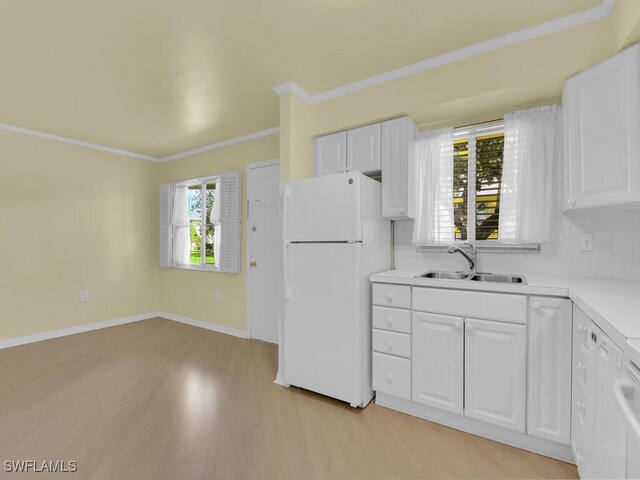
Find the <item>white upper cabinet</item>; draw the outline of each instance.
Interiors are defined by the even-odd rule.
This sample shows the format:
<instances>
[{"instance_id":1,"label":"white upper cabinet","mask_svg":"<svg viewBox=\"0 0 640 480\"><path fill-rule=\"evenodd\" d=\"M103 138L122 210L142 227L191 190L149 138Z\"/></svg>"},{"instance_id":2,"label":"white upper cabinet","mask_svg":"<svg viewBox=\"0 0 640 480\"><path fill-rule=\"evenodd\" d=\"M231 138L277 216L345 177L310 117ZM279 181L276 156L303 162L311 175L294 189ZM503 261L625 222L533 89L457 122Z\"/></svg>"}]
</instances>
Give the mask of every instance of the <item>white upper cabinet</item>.
<instances>
[{"instance_id":1,"label":"white upper cabinet","mask_svg":"<svg viewBox=\"0 0 640 480\"><path fill-rule=\"evenodd\" d=\"M463 331L464 319L459 317L413 312L412 339L412 401L462 414L463 412Z\"/></svg>"},{"instance_id":2,"label":"white upper cabinet","mask_svg":"<svg viewBox=\"0 0 640 480\"><path fill-rule=\"evenodd\" d=\"M381 125L377 123L347 131L347 152L346 161L347 171L358 171L364 174L372 174L380 171L380 139Z\"/></svg>"},{"instance_id":3,"label":"white upper cabinet","mask_svg":"<svg viewBox=\"0 0 640 480\"><path fill-rule=\"evenodd\" d=\"M341 173L346 171L347 139L347 132L339 132L333 134L317 137L315 143L316 175L319 176Z\"/></svg>"},{"instance_id":4,"label":"white upper cabinet","mask_svg":"<svg viewBox=\"0 0 640 480\"><path fill-rule=\"evenodd\" d=\"M415 186L416 182L415 173L415 143L416 127L408 116L382 122L381 139L382 204L382 217L395 220L411 219L415 218Z\"/></svg>"},{"instance_id":5,"label":"white upper cabinet","mask_svg":"<svg viewBox=\"0 0 640 480\"><path fill-rule=\"evenodd\" d=\"M328 175L352 171L358 171L364 174L369 175L380 172L380 139L381 125L378 123L354 129L317 137L315 141L316 176Z\"/></svg>"},{"instance_id":6,"label":"white upper cabinet","mask_svg":"<svg viewBox=\"0 0 640 480\"><path fill-rule=\"evenodd\" d=\"M605 61L574 76L566 82L563 95L566 171L565 179L566 207L570 209L616 205L640 202L640 45L636 45Z\"/></svg>"},{"instance_id":7,"label":"white upper cabinet","mask_svg":"<svg viewBox=\"0 0 640 480\"><path fill-rule=\"evenodd\" d=\"M521 432L525 431L526 364L526 326L506 323L471 319L465 319L465 416L473 418Z\"/></svg>"},{"instance_id":8,"label":"white upper cabinet","mask_svg":"<svg viewBox=\"0 0 640 480\"><path fill-rule=\"evenodd\" d=\"M528 383L528 434L566 445L570 444L571 418L571 355L572 327L572 302L568 299L545 297L531 297L528 339L529 362Z\"/></svg>"}]
</instances>

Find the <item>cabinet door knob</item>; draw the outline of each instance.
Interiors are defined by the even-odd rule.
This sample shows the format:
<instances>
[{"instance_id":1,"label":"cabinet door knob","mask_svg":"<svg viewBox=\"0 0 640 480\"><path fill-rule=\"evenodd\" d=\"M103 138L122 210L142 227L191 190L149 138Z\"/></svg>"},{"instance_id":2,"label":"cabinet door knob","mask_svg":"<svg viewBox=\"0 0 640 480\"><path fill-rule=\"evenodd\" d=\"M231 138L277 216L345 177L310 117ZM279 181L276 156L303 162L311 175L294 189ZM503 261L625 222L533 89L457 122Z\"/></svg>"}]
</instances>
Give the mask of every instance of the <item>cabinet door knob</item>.
<instances>
[{"instance_id":1,"label":"cabinet door knob","mask_svg":"<svg viewBox=\"0 0 640 480\"><path fill-rule=\"evenodd\" d=\"M539 302L537 301L532 301L531 305L532 309L537 310L539 310L541 307Z\"/></svg>"},{"instance_id":2,"label":"cabinet door knob","mask_svg":"<svg viewBox=\"0 0 640 480\"><path fill-rule=\"evenodd\" d=\"M465 329L466 327L467 332L472 332L473 330L473 326L469 324L466 324Z\"/></svg>"},{"instance_id":3,"label":"cabinet door knob","mask_svg":"<svg viewBox=\"0 0 640 480\"><path fill-rule=\"evenodd\" d=\"M406 211L405 209L401 209L400 212L401 215L405 215Z\"/></svg>"},{"instance_id":4,"label":"cabinet door knob","mask_svg":"<svg viewBox=\"0 0 640 480\"><path fill-rule=\"evenodd\" d=\"M582 333L586 330L585 329L582 325L578 325L578 333Z\"/></svg>"},{"instance_id":5,"label":"cabinet door knob","mask_svg":"<svg viewBox=\"0 0 640 480\"><path fill-rule=\"evenodd\" d=\"M251 261L250 264L251 267L253 268L257 267L257 262L255 261Z\"/></svg>"},{"instance_id":6,"label":"cabinet door knob","mask_svg":"<svg viewBox=\"0 0 640 480\"><path fill-rule=\"evenodd\" d=\"M581 454L577 453L576 455L576 459L578 463L582 463L584 459L584 458Z\"/></svg>"},{"instance_id":7,"label":"cabinet door knob","mask_svg":"<svg viewBox=\"0 0 640 480\"><path fill-rule=\"evenodd\" d=\"M586 406L584 402L578 400L577 403L577 408L582 410L586 408Z\"/></svg>"},{"instance_id":8,"label":"cabinet door knob","mask_svg":"<svg viewBox=\"0 0 640 480\"><path fill-rule=\"evenodd\" d=\"M392 316L391 318L390 316L386 318L386 322L389 327L391 327L393 322Z\"/></svg>"},{"instance_id":9,"label":"cabinet door knob","mask_svg":"<svg viewBox=\"0 0 640 480\"><path fill-rule=\"evenodd\" d=\"M387 375L387 381L388 385L392 385L392 375L393 374L389 373Z\"/></svg>"},{"instance_id":10,"label":"cabinet door knob","mask_svg":"<svg viewBox=\"0 0 640 480\"><path fill-rule=\"evenodd\" d=\"M585 365L580 362L578 362L578 369L581 371L586 371L587 368L586 365Z\"/></svg>"},{"instance_id":11,"label":"cabinet door knob","mask_svg":"<svg viewBox=\"0 0 640 480\"><path fill-rule=\"evenodd\" d=\"M387 349L390 351L394 350L393 349L393 344L391 340L388 340L387 343Z\"/></svg>"},{"instance_id":12,"label":"cabinet door knob","mask_svg":"<svg viewBox=\"0 0 640 480\"><path fill-rule=\"evenodd\" d=\"M462 329L462 323L460 322L456 322L455 325L455 329L459 331L460 330Z\"/></svg>"},{"instance_id":13,"label":"cabinet door knob","mask_svg":"<svg viewBox=\"0 0 640 480\"><path fill-rule=\"evenodd\" d=\"M393 294L390 292L389 291L386 295L387 300L390 302L393 300Z\"/></svg>"}]
</instances>

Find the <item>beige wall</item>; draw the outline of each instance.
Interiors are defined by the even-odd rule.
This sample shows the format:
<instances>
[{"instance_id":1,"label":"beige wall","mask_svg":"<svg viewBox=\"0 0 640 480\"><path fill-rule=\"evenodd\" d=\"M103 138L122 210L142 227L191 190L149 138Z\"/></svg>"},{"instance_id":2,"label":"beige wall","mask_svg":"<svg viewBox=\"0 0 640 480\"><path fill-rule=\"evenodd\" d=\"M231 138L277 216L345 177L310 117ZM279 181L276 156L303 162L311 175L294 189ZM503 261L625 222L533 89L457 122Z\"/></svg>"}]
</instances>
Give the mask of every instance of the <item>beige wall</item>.
<instances>
[{"instance_id":1,"label":"beige wall","mask_svg":"<svg viewBox=\"0 0 640 480\"><path fill-rule=\"evenodd\" d=\"M161 164L157 164L8 132L0 132L0 339L19 336L159 310L239 329L246 328L246 251L245 236L246 199L245 164L280 157L282 180L313 176L313 136L406 114L411 116L421 129L489 120L518 109L558 101L565 78L609 56L638 37L640 12L636 0L621 0L609 19L529 41L310 106L292 93L280 97L280 134ZM158 184L230 171L243 172L243 203L242 271L237 275L158 267ZM79 291L90 290L92 299L84 305L79 302ZM215 291L221 291L221 302L215 302Z\"/></svg>"},{"instance_id":2,"label":"beige wall","mask_svg":"<svg viewBox=\"0 0 640 480\"><path fill-rule=\"evenodd\" d=\"M456 126L491 120L518 109L559 102L564 82L569 76L614 54L617 49L614 38L613 20L607 19L504 48L417 74L315 104L307 104L292 93L280 97L281 145L282 179L304 178L313 175L313 137L332 132L402 115L409 115L421 130L446 126Z\"/></svg>"},{"instance_id":3,"label":"beige wall","mask_svg":"<svg viewBox=\"0 0 640 480\"><path fill-rule=\"evenodd\" d=\"M201 177L225 172L238 171L242 172L242 239L241 272L237 274L204 272L174 268L160 268L159 276L160 296L160 310L241 330L246 328L246 204L246 165L253 162L278 158L279 150L279 138L277 134L259 139L242 143L178 160L160 164L159 184ZM221 299L219 303L215 301L215 291L221 291Z\"/></svg>"},{"instance_id":4,"label":"beige wall","mask_svg":"<svg viewBox=\"0 0 640 480\"><path fill-rule=\"evenodd\" d=\"M0 339L5 339L158 310L158 247L157 164L5 131L0 132ZM81 290L90 291L90 302L80 304L79 295Z\"/></svg>"}]
</instances>

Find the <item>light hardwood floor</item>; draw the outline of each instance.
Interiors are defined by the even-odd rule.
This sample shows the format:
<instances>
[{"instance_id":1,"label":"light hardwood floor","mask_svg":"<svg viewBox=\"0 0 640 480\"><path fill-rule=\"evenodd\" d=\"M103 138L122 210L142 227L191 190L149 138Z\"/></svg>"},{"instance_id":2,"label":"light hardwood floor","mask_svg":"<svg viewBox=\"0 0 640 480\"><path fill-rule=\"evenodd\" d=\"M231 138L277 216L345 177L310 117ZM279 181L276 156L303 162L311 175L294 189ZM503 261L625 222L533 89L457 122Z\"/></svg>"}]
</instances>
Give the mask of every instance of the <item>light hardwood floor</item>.
<instances>
[{"instance_id":1,"label":"light hardwood floor","mask_svg":"<svg viewBox=\"0 0 640 480\"><path fill-rule=\"evenodd\" d=\"M4 350L0 350L0 469L5 460L77 460L79 471L68 478L119 479L298 478L576 478L576 467L370 404L365 410L355 410L347 405L297 388L286 389L273 384L278 353L273 346L220 334L161 319L154 319ZM0 471L0 477L19 478L14 474L4 474Z\"/></svg>"}]
</instances>

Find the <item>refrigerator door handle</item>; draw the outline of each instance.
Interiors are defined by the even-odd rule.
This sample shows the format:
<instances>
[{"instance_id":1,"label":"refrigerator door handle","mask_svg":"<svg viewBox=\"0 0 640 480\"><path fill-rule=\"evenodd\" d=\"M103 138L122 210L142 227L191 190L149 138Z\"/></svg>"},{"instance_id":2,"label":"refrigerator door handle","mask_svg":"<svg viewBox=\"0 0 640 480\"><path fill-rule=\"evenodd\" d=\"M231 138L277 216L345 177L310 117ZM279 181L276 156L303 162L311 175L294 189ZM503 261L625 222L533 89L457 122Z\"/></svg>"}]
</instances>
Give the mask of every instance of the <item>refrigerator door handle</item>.
<instances>
[{"instance_id":1,"label":"refrigerator door handle","mask_svg":"<svg viewBox=\"0 0 640 480\"><path fill-rule=\"evenodd\" d=\"M282 220L282 233L283 243L288 241L287 235L288 209L288 201L290 197L290 191L286 185L283 189L283 197Z\"/></svg>"},{"instance_id":2,"label":"refrigerator door handle","mask_svg":"<svg viewBox=\"0 0 640 480\"><path fill-rule=\"evenodd\" d=\"M286 300L290 299L291 295L291 290L289 286L288 277L288 250L289 244L285 243L283 246L283 273L284 295L284 299Z\"/></svg>"},{"instance_id":3,"label":"refrigerator door handle","mask_svg":"<svg viewBox=\"0 0 640 480\"><path fill-rule=\"evenodd\" d=\"M288 200L290 197L290 193L288 188L286 185L283 189L283 197L282 220L283 255L283 287L284 299L287 300L291 297L291 291L288 280L288 251L287 234Z\"/></svg>"}]
</instances>

